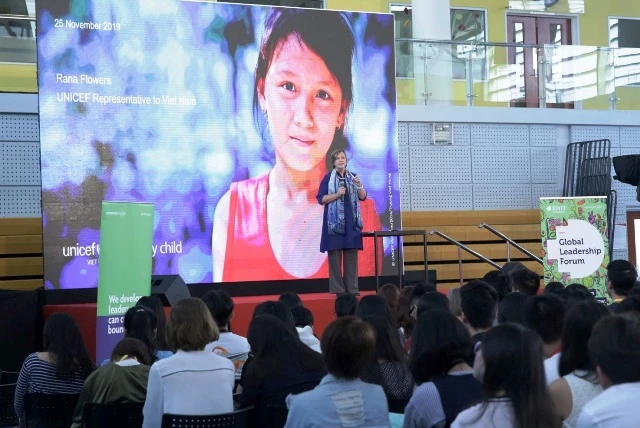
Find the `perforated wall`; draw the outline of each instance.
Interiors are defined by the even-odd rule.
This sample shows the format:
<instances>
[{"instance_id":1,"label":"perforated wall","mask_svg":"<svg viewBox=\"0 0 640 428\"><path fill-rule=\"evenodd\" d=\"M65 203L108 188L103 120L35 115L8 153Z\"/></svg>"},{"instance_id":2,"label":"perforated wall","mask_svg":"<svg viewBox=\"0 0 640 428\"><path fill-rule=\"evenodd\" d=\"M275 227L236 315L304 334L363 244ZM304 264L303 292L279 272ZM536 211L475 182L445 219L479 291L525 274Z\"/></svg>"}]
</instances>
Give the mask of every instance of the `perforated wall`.
<instances>
[{"instance_id":1,"label":"perforated wall","mask_svg":"<svg viewBox=\"0 0 640 428\"><path fill-rule=\"evenodd\" d=\"M23 114L0 114L0 217L41 217L41 208L39 128L37 115Z\"/></svg>"}]
</instances>

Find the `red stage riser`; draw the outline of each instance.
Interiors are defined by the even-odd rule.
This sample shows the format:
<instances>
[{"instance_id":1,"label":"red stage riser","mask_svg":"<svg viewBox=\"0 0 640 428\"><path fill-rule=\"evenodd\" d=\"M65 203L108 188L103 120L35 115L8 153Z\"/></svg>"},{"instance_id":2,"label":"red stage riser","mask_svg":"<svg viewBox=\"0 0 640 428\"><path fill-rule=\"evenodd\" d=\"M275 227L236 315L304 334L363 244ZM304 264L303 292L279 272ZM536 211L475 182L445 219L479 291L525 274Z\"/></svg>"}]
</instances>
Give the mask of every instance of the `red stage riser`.
<instances>
[{"instance_id":1,"label":"red stage riser","mask_svg":"<svg viewBox=\"0 0 640 428\"><path fill-rule=\"evenodd\" d=\"M45 321L51 313L60 312L68 313L78 322L86 345L95 362L96 336L96 304L69 304L67 305L45 305L43 311ZM335 296L328 293L319 293L315 294L300 294L304 306L313 312L315 323L314 332L320 338L324 330L335 318L334 309ZM272 300L277 300L278 296L253 296L249 297L234 297L235 310L232 322L232 331L245 337L252 318L254 308L261 302ZM373 294L375 292L363 292L362 295ZM166 308L167 316L171 308Z\"/></svg>"}]
</instances>

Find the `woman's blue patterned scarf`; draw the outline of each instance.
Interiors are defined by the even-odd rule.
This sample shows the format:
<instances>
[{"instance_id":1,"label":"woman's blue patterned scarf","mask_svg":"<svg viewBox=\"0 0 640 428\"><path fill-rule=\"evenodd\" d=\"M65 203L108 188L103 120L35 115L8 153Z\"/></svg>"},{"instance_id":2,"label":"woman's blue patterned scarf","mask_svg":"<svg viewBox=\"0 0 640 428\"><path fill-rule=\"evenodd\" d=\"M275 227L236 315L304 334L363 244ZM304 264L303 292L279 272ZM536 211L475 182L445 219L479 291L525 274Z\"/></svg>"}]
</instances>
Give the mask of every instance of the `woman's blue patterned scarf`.
<instances>
[{"instance_id":1,"label":"woman's blue patterned scarf","mask_svg":"<svg viewBox=\"0 0 640 428\"><path fill-rule=\"evenodd\" d=\"M345 203L344 198L340 198L335 201L328 204L328 231L329 235L345 235ZM347 187L347 193L349 197L348 201L352 211L354 220L354 231L361 231L363 226L358 196L358 189L356 185L353 181L354 175L347 170L345 173L345 179ZM339 186L339 182L340 178L335 168L331 174L329 181L328 190L329 194L337 193Z\"/></svg>"}]
</instances>

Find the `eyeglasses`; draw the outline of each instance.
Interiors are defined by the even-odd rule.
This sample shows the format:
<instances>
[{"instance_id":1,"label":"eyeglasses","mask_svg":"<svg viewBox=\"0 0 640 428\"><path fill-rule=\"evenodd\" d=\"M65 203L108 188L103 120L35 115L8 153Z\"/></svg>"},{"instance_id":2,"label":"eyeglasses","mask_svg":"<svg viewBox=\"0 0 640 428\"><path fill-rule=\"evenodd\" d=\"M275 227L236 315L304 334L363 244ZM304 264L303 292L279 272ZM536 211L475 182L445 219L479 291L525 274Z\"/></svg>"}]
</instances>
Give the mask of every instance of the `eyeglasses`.
<instances>
[{"instance_id":1,"label":"eyeglasses","mask_svg":"<svg viewBox=\"0 0 640 428\"><path fill-rule=\"evenodd\" d=\"M482 350L482 343L483 342L479 341L474 345L474 353L476 353Z\"/></svg>"},{"instance_id":2,"label":"eyeglasses","mask_svg":"<svg viewBox=\"0 0 640 428\"><path fill-rule=\"evenodd\" d=\"M412 316L413 316L416 311L417 313L417 305L414 305L410 307L410 310L409 315Z\"/></svg>"}]
</instances>

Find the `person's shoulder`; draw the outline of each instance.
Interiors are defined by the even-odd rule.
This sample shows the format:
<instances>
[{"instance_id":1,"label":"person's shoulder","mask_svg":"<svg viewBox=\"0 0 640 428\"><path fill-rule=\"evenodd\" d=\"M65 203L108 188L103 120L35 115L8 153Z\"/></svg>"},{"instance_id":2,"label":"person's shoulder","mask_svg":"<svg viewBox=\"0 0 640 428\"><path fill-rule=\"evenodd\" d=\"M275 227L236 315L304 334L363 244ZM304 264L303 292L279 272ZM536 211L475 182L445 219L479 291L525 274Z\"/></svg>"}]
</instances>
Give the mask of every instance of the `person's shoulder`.
<instances>
[{"instance_id":1,"label":"person's shoulder","mask_svg":"<svg viewBox=\"0 0 640 428\"><path fill-rule=\"evenodd\" d=\"M478 419L479 413L484 405L485 404L477 404L459 413L450 427L460 427L473 426L474 423L478 423L482 422Z\"/></svg>"},{"instance_id":2,"label":"person's shoulder","mask_svg":"<svg viewBox=\"0 0 640 428\"><path fill-rule=\"evenodd\" d=\"M232 184L231 190L235 190L240 193L251 192L262 186L268 186L269 175L270 171L261 175L236 182Z\"/></svg>"},{"instance_id":3,"label":"person's shoulder","mask_svg":"<svg viewBox=\"0 0 640 428\"><path fill-rule=\"evenodd\" d=\"M157 350L155 354L158 360L162 360L170 357L174 354L172 351L166 350Z\"/></svg>"},{"instance_id":4,"label":"person's shoulder","mask_svg":"<svg viewBox=\"0 0 640 428\"><path fill-rule=\"evenodd\" d=\"M311 404L317 401L318 390L313 389L308 391L297 394L290 394L287 396L285 401L289 410L295 403L295 406L304 406L308 404Z\"/></svg>"}]
</instances>

